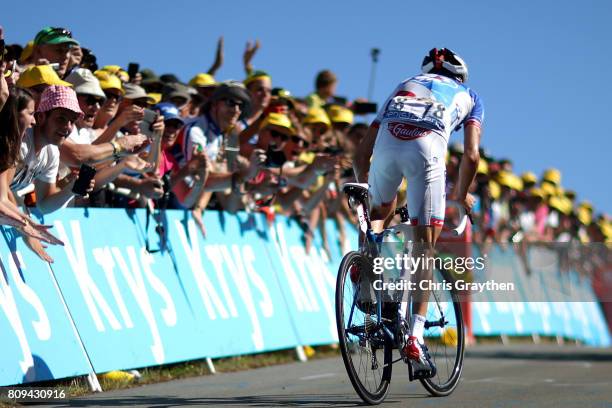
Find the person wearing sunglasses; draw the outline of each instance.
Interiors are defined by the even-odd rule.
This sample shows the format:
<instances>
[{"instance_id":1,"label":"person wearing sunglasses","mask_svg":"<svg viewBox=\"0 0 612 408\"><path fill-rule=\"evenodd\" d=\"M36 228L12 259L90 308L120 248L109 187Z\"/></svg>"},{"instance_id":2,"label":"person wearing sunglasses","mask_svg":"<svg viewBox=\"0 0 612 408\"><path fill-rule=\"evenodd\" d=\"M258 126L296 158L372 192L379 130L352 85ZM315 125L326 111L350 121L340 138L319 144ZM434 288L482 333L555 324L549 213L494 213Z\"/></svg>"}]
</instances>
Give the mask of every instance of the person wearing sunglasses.
<instances>
[{"instance_id":1,"label":"person wearing sunglasses","mask_svg":"<svg viewBox=\"0 0 612 408\"><path fill-rule=\"evenodd\" d=\"M91 144L96 134L93 128L95 119L106 98L98 80L87 68L77 68L65 79L72 84L73 88L76 93L79 106L83 114L76 122L72 131L60 148L60 155L61 161L59 175L59 180L69 174L71 167L74 171L83 163L91 164L137 152L146 146L147 137L143 135L136 135L119 138L111 142L96 144Z\"/></svg>"},{"instance_id":2,"label":"person wearing sunglasses","mask_svg":"<svg viewBox=\"0 0 612 408\"><path fill-rule=\"evenodd\" d=\"M121 102L125 93L120 79L115 75L103 70L98 70L94 72L95 77L97 78L106 98L96 116L93 127L97 132L96 138L104 132L108 128L110 123L116 116ZM113 132L113 136L124 125L122 122L120 127Z\"/></svg>"},{"instance_id":3,"label":"person wearing sunglasses","mask_svg":"<svg viewBox=\"0 0 612 408\"><path fill-rule=\"evenodd\" d=\"M59 27L45 27L37 34L34 40L33 59L37 65L44 64L59 64L56 70L61 79L67 74L71 53L72 46L79 46L79 42L72 37L72 33L67 29Z\"/></svg>"}]
</instances>

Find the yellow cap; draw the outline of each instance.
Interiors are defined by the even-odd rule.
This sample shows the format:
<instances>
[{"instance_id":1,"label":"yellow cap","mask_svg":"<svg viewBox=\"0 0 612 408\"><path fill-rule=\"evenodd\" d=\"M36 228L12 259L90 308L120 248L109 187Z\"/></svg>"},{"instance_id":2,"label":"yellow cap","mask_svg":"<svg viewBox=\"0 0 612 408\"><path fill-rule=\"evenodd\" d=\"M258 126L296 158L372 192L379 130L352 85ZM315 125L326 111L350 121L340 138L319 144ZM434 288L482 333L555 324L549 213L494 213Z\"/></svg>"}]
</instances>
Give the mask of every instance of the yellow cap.
<instances>
[{"instance_id":1,"label":"yellow cap","mask_svg":"<svg viewBox=\"0 0 612 408\"><path fill-rule=\"evenodd\" d=\"M303 124L307 125L308 124L315 124L320 123L325 124L328 128L331 127L331 122L328 116L324 109L318 108L310 108L308 111L306 116L303 121Z\"/></svg>"},{"instance_id":2,"label":"yellow cap","mask_svg":"<svg viewBox=\"0 0 612 408\"><path fill-rule=\"evenodd\" d=\"M524 184L534 183L533 184L537 183L537 177L533 172L529 171L522 173L521 177Z\"/></svg>"},{"instance_id":3,"label":"yellow cap","mask_svg":"<svg viewBox=\"0 0 612 408\"><path fill-rule=\"evenodd\" d=\"M550 168L544 171L542 179L550 182L558 186L561 182L561 174L559 170L554 168Z\"/></svg>"},{"instance_id":4,"label":"yellow cap","mask_svg":"<svg viewBox=\"0 0 612 408\"><path fill-rule=\"evenodd\" d=\"M501 189L498 183L490 179L489 184L489 188L490 194L492 199L497 199L500 197L501 193Z\"/></svg>"},{"instance_id":5,"label":"yellow cap","mask_svg":"<svg viewBox=\"0 0 612 408\"><path fill-rule=\"evenodd\" d=\"M189 81L189 85L193 87L212 87L217 85L217 83L212 75L205 73L198 73Z\"/></svg>"},{"instance_id":6,"label":"yellow cap","mask_svg":"<svg viewBox=\"0 0 612 408\"><path fill-rule=\"evenodd\" d=\"M328 108L328 113L332 123L348 123L349 125L353 124L354 119L354 115L352 111L347 108L337 105L333 105Z\"/></svg>"},{"instance_id":7,"label":"yellow cap","mask_svg":"<svg viewBox=\"0 0 612 408\"><path fill-rule=\"evenodd\" d=\"M162 94L160 93L147 93L147 96L151 98L152 98L153 102L152 102L153 104L157 104L161 102L162 98Z\"/></svg>"},{"instance_id":8,"label":"yellow cap","mask_svg":"<svg viewBox=\"0 0 612 408\"><path fill-rule=\"evenodd\" d=\"M21 74L16 85L22 88L30 88L39 85L58 85L72 87L72 85L68 82L61 80L51 65L35 65L28 68L23 72Z\"/></svg>"},{"instance_id":9,"label":"yellow cap","mask_svg":"<svg viewBox=\"0 0 612 408\"><path fill-rule=\"evenodd\" d=\"M481 157L478 164L477 173L478 174L482 174L487 175L488 173L488 165L486 161L482 158ZM447 159L449 155L449 154L447 150Z\"/></svg>"},{"instance_id":10,"label":"yellow cap","mask_svg":"<svg viewBox=\"0 0 612 408\"><path fill-rule=\"evenodd\" d=\"M543 192L546 196L552 196L556 194L556 189L554 185L549 182L543 181L545 182L542 182L540 187Z\"/></svg>"},{"instance_id":11,"label":"yellow cap","mask_svg":"<svg viewBox=\"0 0 612 408\"><path fill-rule=\"evenodd\" d=\"M120 91L122 95L125 94L122 84L121 80L115 75L107 71L103 70L98 70L94 72L94 74L98 80L102 89L104 90L109 89L115 89Z\"/></svg>"},{"instance_id":12,"label":"yellow cap","mask_svg":"<svg viewBox=\"0 0 612 408\"><path fill-rule=\"evenodd\" d=\"M497 175L497 182L502 186L519 191L523 190L523 183L521 179L517 176L510 172L501 170Z\"/></svg>"},{"instance_id":13,"label":"yellow cap","mask_svg":"<svg viewBox=\"0 0 612 408\"><path fill-rule=\"evenodd\" d=\"M278 113L270 113L263 122L260 128L261 130L267 126L271 125L280 127L284 128L288 130L294 135L294 130L291 122L288 116L284 114Z\"/></svg>"},{"instance_id":14,"label":"yellow cap","mask_svg":"<svg viewBox=\"0 0 612 408\"><path fill-rule=\"evenodd\" d=\"M25 65L30 57L32 56L34 47L34 41L32 40L27 43L26 47L22 50L19 60L20 65Z\"/></svg>"},{"instance_id":15,"label":"yellow cap","mask_svg":"<svg viewBox=\"0 0 612 408\"><path fill-rule=\"evenodd\" d=\"M592 204L588 201L583 201L579 204L579 208L583 208L587 210L592 213L593 212L593 208Z\"/></svg>"},{"instance_id":16,"label":"yellow cap","mask_svg":"<svg viewBox=\"0 0 612 408\"><path fill-rule=\"evenodd\" d=\"M271 78L270 75L266 72L262 70L256 70L247 76L247 77L243 82L244 85L247 86L252 82L256 80L261 79L268 78L271 82Z\"/></svg>"},{"instance_id":17,"label":"yellow cap","mask_svg":"<svg viewBox=\"0 0 612 408\"><path fill-rule=\"evenodd\" d=\"M530 189L529 192L532 197L540 197L538 198L544 199L545 197L545 195L541 188L536 187L534 187Z\"/></svg>"},{"instance_id":18,"label":"yellow cap","mask_svg":"<svg viewBox=\"0 0 612 408\"><path fill-rule=\"evenodd\" d=\"M549 198L548 206L562 213L563 214L568 215L571 213L572 209L571 203L570 201L568 206L568 200L563 197L553 196Z\"/></svg>"},{"instance_id":19,"label":"yellow cap","mask_svg":"<svg viewBox=\"0 0 612 408\"><path fill-rule=\"evenodd\" d=\"M557 196L563 196L565 195L565 191L563 187L559 186L556 186L555 191Z\"/></svg>"},{"instance_id":20,"label":"yellow cap","mask_svg":"<svg viewBox=\"0 0 612 408\"><path fill-rule=\"evenodd\" d=\"M102 68L102 70L109 72L119 77L122 82L128 82L130 79L128 73L124 70L118 65L107 65Z\"/></svg>"},{"instance_id":21,"label":"yellow cap","mask_svg":"<svg viewBox=\"0 0 612 408\"><path fill-rule=\"evenodd\" d=\"M577 217L580 222L585 225L589 225L590 224L592 220L592 216L591 211L590 211L586 208L583 207L579 207L577 211Z\"/></svg>"}]
</instances>

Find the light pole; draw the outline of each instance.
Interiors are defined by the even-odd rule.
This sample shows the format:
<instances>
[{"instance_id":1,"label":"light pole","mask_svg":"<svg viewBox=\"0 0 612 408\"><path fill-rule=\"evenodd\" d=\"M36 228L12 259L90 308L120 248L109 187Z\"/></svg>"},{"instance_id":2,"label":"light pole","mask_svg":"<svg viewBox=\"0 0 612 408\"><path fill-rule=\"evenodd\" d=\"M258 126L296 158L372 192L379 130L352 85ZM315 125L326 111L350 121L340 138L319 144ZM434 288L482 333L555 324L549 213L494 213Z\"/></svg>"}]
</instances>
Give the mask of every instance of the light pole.
<instances>
[{"instance_id":1,"label":"light pole","mask_svg":"<svg viewBox=\"0 0 612 408\"><path fill-rule=\"evenodd\" d=\"M372 63L370 79L368 91L368 101L371 101L373 97L374 86L375 82L376 70L376 66L380 52L380 49L376 48L372 48L370 52L371 60L372 58Z\"/></svg>"}]
</instances>

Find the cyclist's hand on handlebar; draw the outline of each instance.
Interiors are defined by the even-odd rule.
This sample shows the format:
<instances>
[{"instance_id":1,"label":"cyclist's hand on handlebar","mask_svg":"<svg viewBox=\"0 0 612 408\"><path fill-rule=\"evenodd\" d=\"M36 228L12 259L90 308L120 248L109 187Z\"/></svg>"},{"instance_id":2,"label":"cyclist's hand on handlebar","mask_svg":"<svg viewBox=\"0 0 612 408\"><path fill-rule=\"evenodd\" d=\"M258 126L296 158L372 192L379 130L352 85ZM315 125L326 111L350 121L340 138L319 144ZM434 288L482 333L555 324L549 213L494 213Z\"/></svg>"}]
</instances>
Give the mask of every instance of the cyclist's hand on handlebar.
<instances>
[{"instance_id":1,"label":"cyclist's hand on handlebar","mask_svg":"<svg viewBox=\"0 0 612 408\"><path fill-rule=\"evenodd\" d=\"M475 198L472 194L468 193L464 199L459 201L464 207L466 211L467 214L471 214L472 209L475 203Z\"/></svg>"}]
</instances>

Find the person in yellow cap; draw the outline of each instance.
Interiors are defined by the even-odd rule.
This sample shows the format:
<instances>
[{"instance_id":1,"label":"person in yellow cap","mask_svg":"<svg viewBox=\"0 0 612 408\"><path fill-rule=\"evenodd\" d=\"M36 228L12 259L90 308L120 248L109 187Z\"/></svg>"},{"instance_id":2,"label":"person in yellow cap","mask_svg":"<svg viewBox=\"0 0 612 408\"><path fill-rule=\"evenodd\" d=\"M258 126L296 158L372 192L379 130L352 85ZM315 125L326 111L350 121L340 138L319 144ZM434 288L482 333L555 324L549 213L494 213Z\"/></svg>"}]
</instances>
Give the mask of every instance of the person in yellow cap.
<instances>
[{"instance_id":1,"label":"person in yellow cap","mask_svg":"<svg viewBox=\"0 0 612 408\"><path fill-rule=\"evenodd\" d=\"M203 101L202 103L206 103L212 95L217 84L213 76L207 73L198 73L189 81L189 85L193 87L197 90Z\"/></svg>"},{"instance_id":2,"label":"person in yellow cap","mask_svg":"<svg viewBox=\"0 0 612 408\"><path fill-rule=\"evenodd\" d=\"M23 49L19 59L19 64L22 65L27 65L32 63L32 57L34 46L34 41L32 40L27 43L25 48Z\"/></svg>"},{"instance_id":3,"label":"person in yellow cap","mask_svg":"<svg viewBox=\"0 0 612 408\"><path fill-rule=\"evenodd\" d=\"M339 131L343 133L352 125L354 120L354 116L353 112L349 109L343 106L337 105L330 105L327 109L328 114L332 123L333 129Z\"/></svg>"},{"instance_id":4,"label":"person in yellow cap","mask_svg":"<svg viewBox=\"0 0 612 408\"><path fill-rule=\"evenodd\" d=\"M534 172L529 171L525 171L527 172L522 173L521 177L524 187L525 190L529 190L537 184L537 177Z\"/></svg>"},{"instance_id":5,"label":"person in yellow cap","mask_svg":"<svg viewBox=\"0 0 612 408\"><path fill-rule=\"evenodd\" d=\"M73 85L61 79L51 65L33 65L22 72L16 84L19 87L28 89L34 97L36 105L37 107L41 96L45 88L52 85L58 85L71 87Z\"/></svg>"},{"instance_id":6,"label":"person in yellow cap","mask_svg":"<svg viewBox=\"0 0 612 408\"><path fill-rule=\"evenodd\" d=\"M121 101L125 92L121 80L116 75L104 70L98 70L94 72L94 74L98 81L106 97L106 99L100 108L95 120L93 128L100 131L99 133L103 132L107 127L110 122L116 115Z\"/></svg>"},{"instance_id":7,"label":"person in yellow cap","mask_svg":"<svg viewBox=\"0 0 612 408\"><path fill-rule=\"evenodd\" d=\"M126 83L130 81L129 74L118 65L106 65L108 66L104 66L101 70L106 71L117 76L121 81L122 83Z\"/></svg>"},{"instance_id":8,"label":"person in yellow cap","mask_svg":"<svg viewBox=\"0 0 612 408\"><path fill-rule=\"evenodd\" d=\"M555 168L549 168L544 171L542 178L543 181L546 181L558 187L561 183L561 174L559 170Z\"/></svg>"},{"instance_id":9,"label":"person in yellow cap","mask_svg":"<svg viewBox=\"0 0 612 408\"><path fill-rule=\"evenodd\" d=\"M320 149L324 135L331 129L331 122L328 115L324 109L320 108L310 108L302 122L304 126L308 128L311 132L313 149Z\"/></svg>"},{"instance_id":10,"label":"person in yellow cap","mask_svg":"<svg viewBox=\"0 0 612 408\"><path fill-rule=\"evenodd\" d=\"M240 147L240 154L245 157L250 157L254 149L261 149L266 151L271 142L277 146L280 151L284 145L295 133L292 123L287 115L273 112L267 115L261 124L258 132L256 136L247 141L242 143Z\"/></svg>"},{"instance_id":11,"label":"person in yellow cap","mask_svg":"<svg viewBox=\"0 0 612 408\"><path fill-rule=\"evenodd\" d=\"M266 71L256 70L251 73L243 82L251 97L252 104L251 113L246 120L247 124L250 125L254 123L263 113L270 103L272 98L272 81L270 76Z\"/></svg>"}]
</instances>

